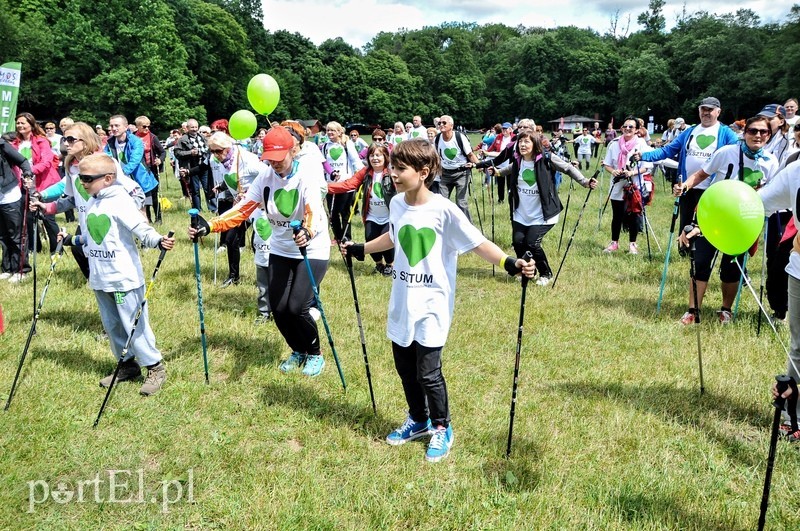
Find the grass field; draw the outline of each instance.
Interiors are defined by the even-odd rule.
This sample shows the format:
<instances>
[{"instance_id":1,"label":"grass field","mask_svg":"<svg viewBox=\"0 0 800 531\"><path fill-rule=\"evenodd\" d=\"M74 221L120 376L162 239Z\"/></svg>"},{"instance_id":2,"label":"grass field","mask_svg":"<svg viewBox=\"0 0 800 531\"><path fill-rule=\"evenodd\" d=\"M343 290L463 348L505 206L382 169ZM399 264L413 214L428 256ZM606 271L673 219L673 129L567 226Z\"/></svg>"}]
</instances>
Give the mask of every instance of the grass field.
<instances>
[{"instance_id":1,"label":"grass field","mask_svg":"<svg viewBox=\"0 0 800 531\"><path fill-rule=\"evenodd\" d=\"M437 465L424 463L422 441L391 448L382 439L404 419L404 401L384 330L390 282L373 273L370 259L354 266L378 409L372 413L347 270L334 253L321 295L349 386L344 394L326 344L327 370L316 380L280 373L276 366L290 352L273 324L253 326L256 309L252 253L242 253L243 284L223 290L213 283L213 241L207 238L200 251L212 383L204 383L199 334L192 246L184 234L188 222L175 179L164 177L163 192L176 206L165 214L164 232L173 228L181 239L167 256L149 298L151 322L167 364L169 379L161 393L148 399L138 396L138 384L120 384L98 428L91 427L104 394L96 382L115 366L107 344L95 338L102 331L94 299L70 255L58 263L11 409L0 414L3 464L0 474L0 529L670 529L735 530L755 528L761 497L772 412L768 393L774 375L785 371L785 355L771 330L756 336L756 303L743 292L737 322L724 328L715 322L713 311L720 303L719 281L714 276L707 296L702 331L706 394L700 396L695 333L676 324L687 304L688 261L673 253L662 311L655 313L664 255L652 241L652 261L642 235L639 256L601 253L609 238L610 210L598 230L598 213L607 192L593 192L556 288L528 287L513 453L508 461L505 454L521 285L469 253L460 259L454 324L443 355L456 439L451 456ZM0 337L0 397L5 402L31 322L32 282L20 285L0 284L7 329ZM767 528L795 529L800 506L794 472L800 463L796 449L781 441L778 448ZM553 268L557 268L587 192L580 187L572 193L561 254L557 252L560 224L544 240ZM648 213L662 247L666 246L672 202L658 179L657 198ZM511 253L507 205L495 205L494 220L496 243ZM491 234L491 208L487 191L474 187L485 232ZM757 290L761 272L760 253L750 261L750 273ZM148 279L159 253L141 252ZM39 286L44 285L46 254L39 255ZM227 273L225 255L219 255L219 279ZM354 236L364 238L359 219Z\"/></svg>"}]
</instances>

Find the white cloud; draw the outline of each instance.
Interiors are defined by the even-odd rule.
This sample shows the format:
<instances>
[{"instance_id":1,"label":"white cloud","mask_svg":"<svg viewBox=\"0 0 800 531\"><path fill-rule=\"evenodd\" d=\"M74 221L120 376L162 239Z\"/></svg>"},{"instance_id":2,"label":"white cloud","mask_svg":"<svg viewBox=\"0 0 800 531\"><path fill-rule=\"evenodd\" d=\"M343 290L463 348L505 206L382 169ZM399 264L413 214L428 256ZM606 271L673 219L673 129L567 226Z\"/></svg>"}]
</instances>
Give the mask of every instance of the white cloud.
<instances>
[{"instance_id":1,"label":"white cloud","mask_svg":"<svg viewBox=\"0 0 800 531\"><path fill-rule=\"evenodd\" d=\"M619 9L621 28L631 14L631 33L639 29L636 21L637 15L647 9L647 0L600 0L592 3L581 0L524 0L520 1L498 0L332 0L263 0L266 28L271 31L283 29L301 34L318 44L329 38L341 37L353 46L362 47L381 31L395 32L402 28L415 29L455 21L485 23L501 23L511 26L547 27L566 26L589 27L603 34L609 29L611 16ZM689 13L701 10L719 14L732 13L739 9L751 9L761 17L762 22L780 22L785 20L790 8L780 2L746 1L698 0L686 6ZM673 27L684 6L676 1L666 3L664 14L668 28Z\"/></svg>"}]
</instances>

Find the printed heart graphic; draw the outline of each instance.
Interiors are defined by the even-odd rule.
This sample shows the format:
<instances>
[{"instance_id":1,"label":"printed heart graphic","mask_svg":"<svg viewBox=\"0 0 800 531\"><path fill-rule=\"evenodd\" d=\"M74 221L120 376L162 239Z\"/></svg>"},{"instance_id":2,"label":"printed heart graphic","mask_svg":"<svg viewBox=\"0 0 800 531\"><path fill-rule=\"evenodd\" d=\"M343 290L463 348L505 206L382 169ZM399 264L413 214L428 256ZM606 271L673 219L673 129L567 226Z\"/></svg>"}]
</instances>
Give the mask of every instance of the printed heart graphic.
<instances>
[{"instance_id":1,"label":"printed heart graphic","mask_svg":"<svg viewBox=\"0 0 800 531\"><path fill-rule=\"evenodd\" d=\"M87 217L86 221L89 233L92 239L99 245L110 230L111 224L111 219L105 214L95 215L94 213L90 213Z\"/></svg>"},{"instance_id":2,"label":"printed heart graphic","mask_svg":"<svg viewBox=\"0 0 800 531\"><path fill-rule=\"evenodd\" d=\"M418 230L410 225L404 225L399 232L399 239L401 247L407 258L409 264L412 268L425 258L433 247L437 236L432 228L422 228Z\"/></svg>"},{"instance_id":3,"label":"printed heart graphic","mask_svg":"<svg viewBox=\"0 0 800 531\"><path fill-rule=\"evenodd\" d=\"M457 148L447 148L443 151L447 159L453 161L456 156L458 152Z\"/></svg>"},{"instance_id":4,"label":"printed heart graphic","mask_svg":"<svg viewBox=\"0 0 800 531\"><path fill-rule=\"evenodd\" d=\"M709 146L715 141L715 137L712 135L698 135L696 139L697 144L700 149L704 149Z\"/></svg>"},{"instance_id":5,"label":"printed heart graphic","mask_svg":"<svg viewBox=\"0 0 800 531\"><path fill-rule=\"evenodd\" d=\"M344 150L341 146L335 146L329 150L330 157L334 160L338 160L341 155L343 154Z\"/></svg>"},{"instance_id":6,"label":"printed heart graphic","mask_svg":"<svg viewBox=\"0 0 800 531\"><path fill-rule=\"evenodd\" d=\"M743 181L750 186L755 188L763 177L764 177L763 172L745 167L743 170Z\"/></svg>"},{"instance_id":7,"label":"printed heart graphic","mask_svg":"<svg viewBox=\"0 0 800 531\"><path fill-rule=\"evenodd\" d=\"M527 183L531 188L536 182L536 175L534 170L527 168L522 173L522 177L523 181Z\"/></svg>"},{"instance_id":8,"label":"printed heart graphic","mask_svg":"<svg viewBox=\"0 0 800 531\"><path fill-rule=\"evenodd\" d=\"M296 189L291 190L279 189L274 192L273 200L278 210L284 217L289 218L294 212L297 206L299 199L299 191Z\"/></svg>"},{"instance_id":9,"label":"printed heart graphic","mask_svg":"<svg viewBox=\"0 0 800 531\"><path fill-rule=\"evenodd\" d=\"M29 162L32 158L32 149L29 147L25 147L23 148L19 148L19 153L25 157Z\"/></svg>"},{"instance_id":10,"label":"printed heart graphic","mask_svg":"<svg viewBox=\"0 0 800 531\"><path fill-rule=\"evenodd\" d=\"M88 201L89 197L88 193L80 182L79 178L77 177L76 176L74 183L74 187L78 194L86 201Z\"/></svg>"},{"instance_id":11,"label":"printed heart graphic","mask_svg":"<svg viewBox=\"0 0 800 531\"><path fill-rule=\"evenodd\" d=\"M265 241L269 239L272 233L272 228L268 220L264 218L257 218L255 224L255 229L261 238Z\"/></svg>"},{"instance_id":12,"label":"printed heart graphic","mask_svg":"<svg viewBox=\"0 0 800 531\"><path fill-rule=\"evenodd\" d=\"M417 138L419 136L419 132L417 131L413 131L412 134L412 138Z\"/></svg>"},{"instance_id":13,"label":"printed heart graphic","mask_svg":"<svg viewBox=\"0 0 800 531\"><path fill-rule=\"evenodd\" d=\"M229 173L225 174L223 178L225 182L231 190L237 190L238 184L238 179L236 173Z\"/></svg>"},{"instance_id":14,"label":"printed heart graphic","mask_svg":"<svg viewBox=\"0 0 800 531\"><path fill-rule=\"evenodd\" d=\"M375 196L383 200L384 198L383 189L380 182L376 182L374 183L373 184L373 192Z\"/></svg>"},{"instance_id":15,"label":"printed heart graphic","mask_svg":"<svg viewBox=\"0 0 800 531\"><path fill-rule=\"evenodd\" d=\"M121 164L123 164L123 165L127 163L127 158L125 153L121 151L121 152L118 153L118 158Z\"/></svg>"}]
</instances>

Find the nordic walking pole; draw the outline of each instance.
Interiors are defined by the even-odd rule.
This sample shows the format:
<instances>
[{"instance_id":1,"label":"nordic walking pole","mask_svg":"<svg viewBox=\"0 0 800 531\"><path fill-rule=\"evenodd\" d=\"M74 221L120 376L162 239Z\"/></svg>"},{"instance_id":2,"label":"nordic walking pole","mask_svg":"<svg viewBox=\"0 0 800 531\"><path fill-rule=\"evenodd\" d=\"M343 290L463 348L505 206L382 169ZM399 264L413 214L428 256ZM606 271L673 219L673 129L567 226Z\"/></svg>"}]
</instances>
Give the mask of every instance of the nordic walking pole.
<instances>
[{"instance_id":1,"label":"nordic walking pole","mask_svg":"<svg viewBox=\"0 0 800 531\"><path fill-rule=\"evenodd\" d=\"M675 230L675 226L679 213L680 200L681 196L675 198L673 206L673 211L665 259L663 268L657 305L656 314L660 312L661 305L666 282L670 258L672 244Z\"/></svg>"},{"instance_id":2,"label":"nordic walking pole","mask_svg":"<svg viewBox=\"0 0 800 531\"><path fill-rule=\"evenodd\" d=\"M56 264L63 254L63 241L59 241L56 248L55 257L51 259L51 264L47 279L42 291L38 305L34 312L30 329L18 366L4 409L6 412L9 408L15 392L18 381L33 335L35 334L36 326L51 280L53 276Z\"/></svg>"},{"instance_id":3,"label":"nordic walking pole","mask_svg":"<svg viewBox=\"0 0 800 531\"><path fill-rule=\"evenodd\" d=\"M584 202L580 211L579 210L579 215L572 233L569 240L555 277L553 281L552 288L554 289L563 266L573 241L580 222L584 211L587 205L593 189L590 187ZM596 170L594 176L589 180L595 180L600 170Z\"/></svg>"},{"instance_id":4,"label":"nordic walking pole","mask_svg":"<svg viewBox=\"0 0 800 531\"><path fill-rule=\"evenodd\" d=\"M142 301L134 317L133 323L125 345L122 350L120 357L113 373L112 378L98 414L93 424L93 428L97 427L111 394L120 369L127 355L137 328L137 326L146 304L157 274L166 255L167 249L161 248L158 260L149 282ZM167 238L172 238L174 231L169 231Z\"/></svg>"},{"instance_id":5,"label":"nordic walking pole","mask_svg":"<svg viewBox=\"0 0 800 531\"><path fill-rule=\"evenodd\" d=\"M352 257L348 252L347 256L343 255L349 275L359 330L363 356L370 394L372 406L375 415L377 412L375 398L374 394L368 357L365 337L360 310L352 264ZM343 243L347 240L345 239Z\"/></svg>"},{"instance_id":6,"label":"nordic walking pole","mask_svg":"<svg viewBox=\"0 0 800 531\"><path fill-rule=\"evenodd\" d=\"M491 239L492 243L495 243L495 211L494 190L495 174L499 171L493 167L493 172L490 178L490 193L491 215ZM492 276L495 277L495 265L493 262L492 267ZM484 212L485 215L485 209Z\"/></svg>"},{"instance_id":7,"label":"nordic walking pole","mask_svg":"<svg viewBox=\"0 0 800 531\"><path fill-rule=\"evenodd\" d=\"M511 451L515 410L517 395L519 371L521 354L521 347L523 330L524 316L527 286L529 280L527 276L522 275L521 282L521 296L517 340L513 383L512 392L512 399L510 409L510 416L508 438L506 452L506 459L509 458ZM528 250L525 254L523 259L528 262L532 259L532 255Z\"/></svg>"},{"instance_id":8,"label":"nordic walking pole","mask_svg":"<svg viewBox=\"0 0 800 531\"><path fill-rule=\"evenodd\" d=\"M338 355L335 348L333 339L321 301L319 294L319 289L312 271L309 260L307 256L307 250L305 246L299 248L301 254L305 263L318 309L320 313L331 349L344 390L346 391L346 383ZM304 228L299 220L293 220L290 225L295 235Z\"/></svg>"},{"instance_id":9,"label":"nordic walking pole","mask_svg":"<svg viewBox=\"0 0 800 531\"><path fill-rule=\"evenodd\" d=\"M642 201L642 211L644 222L644 229L646 236L647 245L648 251L648 260L652 260L651 248L650 241L650 234L648 230L649 223L648 223L645 204L643 199ZM642 183L641 171L638 162L635 162L637 171L637 177L639 189L641 194L642 187L643 181Z\"/></svg>"},{"instance_id":10,"label":"nordic walking pole","mask_svg":"<svg viewBox=\"0 0 800 531\"><path fill-rule=\"evenodd\" d=\"M609 179L609 184L610 188L604 204L601 210L600 209L598 224L598 229L601 229L602 218L609 202L613 189L614 184L613 179Z\"/></svg>"},{"instance_id":11,"label":"nordic walking pole","mask_svg":"<svg viewBox=\"0 0 800 531\"><path fill-rule=\"evenodd\" d=\"M565 208L563 214L562 226L560 234L558 247L557 249L557 253L560 253L560 249L562 244L564 232L568 214L571 196L571 193L573 189L573 181L570 177L569 182L568 196Z\"/></svg>"},{"instance_id":12,"label":"nordic walking pole","mask_svg":"<svg viewBox=\"0 0 800 531\"><path fill-rule=\"evenodd\" d=\"M765 267L767 258L766 253L768 233L768 224L769 226L768 218L765 218L764 239L764 246L762 260L761 276L759 301L761 306L763 304L763 300L765 271ZM757 326L757 336L759 336L761 327L762 317L762 313L759 311Z\"/></svg>"},{"instance_id":13,"label":"nordic walking pole","mask_svg":"<svg viewBox=\"0 0 800 531\"><path fill-rule=\"evenodd\" d=\"M794 379L786 375L776 375L778 397L772 402L775 409L773 419L765 480L762 495L758 525L758 530L763 531L765 524L770 492L771 482L776 450L782 411L784 407L784 402L786 399L781 396L790 387L792 391L788 398L787 411L790 416L791 428L793 433L798 430L796 411L798 396L798 389L797 384Z\"/></svg>"},{"instance_id":14,"label":"nordic walking pole","mask_svg":"<svg viewBox=\"0 0 800 531\"><path fill-rule=\"evenodd\" d=\"M204 310L202 294L201 272L200 268L199 249L198 238L196 235L193 241L195 264L195 273L198 297L198 307L201 341L203 357L205 377L206 384L209 384L209 373L207 353L207 345L204 321ZM190 218L190 226L197 230L198 224L199 210L193 208L188 211Z\"/></svg>"},{"instance_id":15,"label":"nordic walking pole","mask_svg":"<svg viewBox=\"0 0 800 531\"><path fill-rule=\"evenodd\" d=\"M692 283L694 305L695 315L694 326L696 330L697 340L698 360L699 368L700 390L701 395L704 394L704 386L703 369L701 345L700 328L701 314L699 306L697 289L696 274L696 265L695 260L696 250L695 239L702 235L698 235L690 240L690 271ZM688 235L694 228L691 224L684 227L684 233Z\"/></svg>"},{"instance_id":16,"label":"nordic walking pole","mask_svg":"<svg viewBox=\"0 0 800 531\"><path fill-rule=\"evenodd\" d=\"M745 273L743 273L739 281L738 286L732 317L734 321L736 321L738 313L739 304L741 296L742 289ZM744 256L742 268L745 272L748 263L749 253L745 253ZM732 257L732 260L736 261L736 257Z\"/></svg>"},{"instance_id":17,"label":"nordic walking pole","mask_svg":"<svg viewBox=\"0 0 800 531\"><path fill-rule=\"evenodd\" d=\"M482 235L484 232L481 214L481 212L477 202L477 196L473 192L473 188L472 169L469 169L469 173L468 180L469 178L468 189L469 193L473 196L473 198L475 205L476 212L478 216L479 225Z\"/></svg>"},{"instance_id":18,"label":"nordic walking pole","mask_svg":"<svg viewBox=\"0 0 800 531\"><path fill-rule=\"evenodd\" d=\"M213 261L214 271L213 283L216 287L217 283L217 264L218 260L217 255L217 251L220 249L219 244L220 239L219 238L219 233L215 233L214 250L214 257Z\"/></svg>"}]
</instances>

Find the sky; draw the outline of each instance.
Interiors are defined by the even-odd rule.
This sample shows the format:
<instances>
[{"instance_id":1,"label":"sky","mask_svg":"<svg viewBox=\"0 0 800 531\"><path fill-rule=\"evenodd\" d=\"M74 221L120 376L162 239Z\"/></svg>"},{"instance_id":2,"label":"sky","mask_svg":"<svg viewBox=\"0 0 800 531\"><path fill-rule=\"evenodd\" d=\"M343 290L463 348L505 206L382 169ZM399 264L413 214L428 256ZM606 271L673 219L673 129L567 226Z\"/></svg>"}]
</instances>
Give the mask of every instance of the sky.
<instances>
[{"instance_id":1,"label":"sky","mask_svg":"<svg viewBox=\"0 0 800 531\"><path fill-rule=\"evenodd\" d=\"M647 10L648 0L404 0L262 0L266 27L269 31L284 30L300 33L318 45L327 39L341 37L350 44L358 48L362 47L381 31L394 32L402 28L419 29L425 26L436 26L444 22L502 23L509 26L552 27L566 26L589 27L603 34L609 30L612 16L618 11L620 15L619 34L631 14L630 33L642 29L636 24L637 15ZM739 9L751 9L760 16L762 22L784 22L791 6L789 1L693 0L687 3L687 12L691 13L702 10L717 14L732 13ZM667 0L664 13L668 30L673 26L684 7L683 2Z\"/></svg>"}]
</instances>

